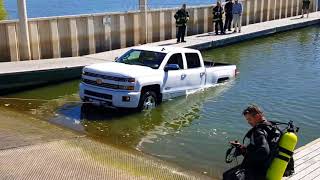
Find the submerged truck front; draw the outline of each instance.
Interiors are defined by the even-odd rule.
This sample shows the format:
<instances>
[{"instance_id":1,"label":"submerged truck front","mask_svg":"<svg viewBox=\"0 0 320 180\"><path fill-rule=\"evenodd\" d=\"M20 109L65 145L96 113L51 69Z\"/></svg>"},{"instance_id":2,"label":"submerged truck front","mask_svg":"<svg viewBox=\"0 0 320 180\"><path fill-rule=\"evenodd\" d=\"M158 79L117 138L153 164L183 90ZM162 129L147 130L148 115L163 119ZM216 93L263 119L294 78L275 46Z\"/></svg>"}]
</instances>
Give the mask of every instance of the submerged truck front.
<instances>
[{"instance_id":1,"label":"submerged truck front","mask_svg":"<svg viewBox=\"0 0 320 180\"><path fill-rule=\"evenodd\" d=\"M88 66L83 69L82 80L80 84L80 98L85 102L90 102L96 105L100 105L109 107L126 108L135 108L142 109L155 106L161 100L160 93L160 87L162 83L163 71L159 70L160 65L166 56L166 52L160 52L149 49L132 49L119 58L118 58L116 62L105 63ZM150 91L152 91L150 96Z\"/></svg>"}]
</instances>

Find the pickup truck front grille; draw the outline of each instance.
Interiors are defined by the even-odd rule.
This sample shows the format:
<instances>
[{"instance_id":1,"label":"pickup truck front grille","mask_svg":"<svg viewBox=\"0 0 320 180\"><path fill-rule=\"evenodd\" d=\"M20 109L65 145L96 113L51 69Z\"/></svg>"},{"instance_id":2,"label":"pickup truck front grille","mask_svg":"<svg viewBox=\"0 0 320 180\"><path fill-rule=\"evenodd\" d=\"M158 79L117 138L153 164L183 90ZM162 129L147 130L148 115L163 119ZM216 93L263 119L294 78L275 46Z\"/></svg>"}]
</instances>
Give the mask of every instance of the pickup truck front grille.
<instances>
[{"instance_id":1,"label":"pickup truck front grille","mask_svg":"<svg viewBox=\"0 0 320 180\"><path fill-rule=\"evenodd\" d=\"M99 78L107 80L117 81L122 82L126 82L127 80L127 78L123 78L110 76L98 74L88 72L84 72L84 73L83 75L91 77Z\"/></svg>"},{"instance_id":2,"label":"pickup truck front grille","mask_svg":"<svg viewBox=\"0 0 320 180\"><path fill-rule=\"evenodd\" d=\"M87 90L86 91L85 89L84 94L91 96L97 97L105 99L112 100L112 95L106 94L104 94L100 93Z\"/></svg>"},{"instance_id":3,"label":"pickup truck front grille","mask_svg":"<svg viewBox=\"0 0 320 180\"><path fill-rule=\"evenodd\" d=\"M83 82L87 84L96 86L105 88L114 89L120 89L119 86L120 85L111 84L107 83L103 83L99 84L95 81L86 79L82 79Z\"/></svg>"}]
</instances>

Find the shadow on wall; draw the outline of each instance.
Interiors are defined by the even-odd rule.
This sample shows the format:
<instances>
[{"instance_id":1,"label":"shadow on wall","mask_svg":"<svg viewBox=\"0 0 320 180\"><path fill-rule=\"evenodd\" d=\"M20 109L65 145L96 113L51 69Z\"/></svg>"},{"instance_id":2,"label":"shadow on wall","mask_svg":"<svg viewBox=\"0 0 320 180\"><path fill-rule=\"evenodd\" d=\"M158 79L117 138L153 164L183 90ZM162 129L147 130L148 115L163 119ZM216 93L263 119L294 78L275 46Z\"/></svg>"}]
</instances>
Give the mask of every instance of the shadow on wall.
<instances>
[{"instance_id":1,"label":"shadow on wall","mask_svg":"<svg viewBox=\"0 0 320 180\"><path fill-rule=\"evenodd\" d=\"M3 20L5 20L7 18L7 14L4 4L3 0L0 0L0 21Z\"/></svg>"}]
</instances>

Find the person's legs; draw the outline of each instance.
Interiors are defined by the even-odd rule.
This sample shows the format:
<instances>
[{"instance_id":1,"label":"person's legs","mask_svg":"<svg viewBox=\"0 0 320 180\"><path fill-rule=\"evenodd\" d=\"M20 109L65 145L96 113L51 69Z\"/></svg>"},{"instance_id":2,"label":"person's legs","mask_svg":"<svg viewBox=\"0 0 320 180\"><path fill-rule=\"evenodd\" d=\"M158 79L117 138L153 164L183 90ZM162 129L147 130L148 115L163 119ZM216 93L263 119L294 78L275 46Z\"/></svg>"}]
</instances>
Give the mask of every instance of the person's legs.
<instances>
[{"instance_id":1,"label":"person's legs","mask_svg":"<svg viewBox=\"0 0 320 180\"><path fill-rule=\"evenodd\" d=\"M238 23L239 19L239 15L238 14L234 14L234 25L235 27L234 32L237 32L239 25L239 21Z\"/></svg>"},{"instance_id":2,"label":"person's legs","mask_svg":"<svg viewBox=\"0 0 320 180\"><path fill-rule=\"evenodd\" d=\"M215 22L215 33L218 34L218 29L219 21L215 21L214 24Z\"/></svg>"},{"instance_id":3,"label":"person's legs","mask_svg":"<svg viewBox=\"0 0 320 180\"><path fill-rule=\"evenodd\" d=\"M228 30L231 31L232 25L233 16L231 14L229 17L228 26Z\"/></svg>"},{"instance_id":4,"label":"person's legs","mask_svg":"<svg viewBox=\"0 0 320 180\"><path fill-rule=\"evenodd\" d=\"M219 22L221 34L224 34L225 32L223 26L223 21L222 18Z\"/></svg>"},{"instance_id":5,"label":"person's legs","mask_svg":"<svg viewBox=\"0 0 320 180\"><path fill-rule=\"evenodd\" d=\"M241 25L242 22L241 17L242 16L238 15L238 22L239 34L241 32L241 28L242 24Z\"/></svg>"},{"instance_id":6,"label":"person's legs","mask_svg":"<svg viewBox=\"0 0 320 180\"><path fill-rule=\"evenodd\" d=\"M232 23L234 28L234 32L236 32L237 28L236 23L236 17L237 16L233 15L233 23Z\"/></svg>"},{"instance_id":7,"label":"person's legs","mask_svg":"<svg viewBox=\"0 0 320 180\"><path fill-rule=\"evenodd\" d=\"M223 180L245 180L246 176L245 178L245 172L241 167L241 165L237 165L239 166L236 166L233 168L223 173Z\"/></svg>"},{"instance_id":8,"label":"person's legs","mask_svg":"<svg viewBox=\"0 0 320 180\"><path fill-rule=\"evenodd\" d=\"M304 17L305 9L305 5L303 3L302 12L302 17L301 15L302 19Z\"/></svg>"},{"instance_id":9,"label":"person's legs","mask_svg":"<svg viewBox=\"0 0 320 180\"><path fill-rule=\"evenodd\" d=\"M310 1L309 1L306 8L307 12L307 19L309 17L310 7Z\"/></svg>"},{"instance_id":10,"label":"person's legs","mask_svg":"<svg viewBox=\"0 0 320 180\"><path fill-rule=\"evenodd\" d=\"M186 26L184 26L186 25L182 26L181 40L183 42L185 42L185 39L184 41L186 30Z\"/></svg>"},{"instance_id":11,"label":"person's legs","mask_svg":"<svg viewBox=\"0 0 320 180\"><path fill-rule=\"evenodd\" d=\"M226 15L225 23L224 30L225 31L228 29L230 32L231 26L232 16L230 15Z\"/></svg>"},{"instance_id":12,"label":"person's legs","mask_svg":"<svg viewBox=\"0 0 320 180\"><path fill-rule=\"evenodd\" d=\"M228 15L226 15L224 29L225 32L227 28L228 30L228 22L229 18L228 20Z\"/></svg>"},{"instance_id":13,"label":"person's legs","mask_svg":"<svg viewBox=\"0 0 320 180\"><path fill-rule=\"evenodd\" d=\"M181 26L176 27L178 28L177 37L177 42L179 43L181 38L181 34L182 30L181 32Z\"/></svg>"}]
</instances>

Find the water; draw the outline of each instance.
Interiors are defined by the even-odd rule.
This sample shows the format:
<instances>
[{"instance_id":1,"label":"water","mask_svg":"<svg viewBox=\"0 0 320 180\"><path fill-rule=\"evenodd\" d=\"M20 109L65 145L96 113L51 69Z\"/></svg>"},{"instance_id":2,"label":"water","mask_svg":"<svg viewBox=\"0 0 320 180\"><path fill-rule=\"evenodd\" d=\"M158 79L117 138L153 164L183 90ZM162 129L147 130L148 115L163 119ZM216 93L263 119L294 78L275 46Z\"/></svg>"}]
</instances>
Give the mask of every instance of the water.
<instances>
[{"instance_id":1,"label":"water","mask_svg":"<svg viewBox=\"0 0 320 180\"><path fill-rule=\"evenodd\" d=\"M138 0L126 0L122 1L114 0L105 0L107 1L99 0L51 0L47 1L43 0L26 0L27 6L28 16L31 18L37 17L60 16L65 15L88 14L106 12L128 11L137 10L138 8ZM149 8L160 8L179 7L183 3L187 3L187 5L202 5L211 4L216 1L214 0L161 0L163 1L156 0L149 0ZM5 5L7 9L9 15L9 19L18 19L17 8L17 0L4 0Z\"/></svg>"},{"instance_id":2,"label":"water","mask_svg":"<svg viewBox=\"0 0 320 180\"><path fill-rule=\"evenodd\" d=\"M184 97L163 103L161 106L150 112L134 114L96 108L90 110L82 109L80 103L74 102L79 100L77 94L79 81L75 81L10 95L9 97L51 99L51 102L42 102L28 101L24 102L13 100L0 102L8 108L33 115L56 124L81 132L99 141L129 150L137 150L171 162L188 169L194 170L217 178L229 166L224 163L224 153L228 147L226 142L236 139L240 140L249 128L241 114L242 110L251 102L262 106L268 120L285 121L293 120L301 129L299 135L299 147L319 137L320 115L319 111L320 105L320 98L318 94L320 87L320 26L315 26L280 34L270 37L262 38L204 52L205 58L213 58L217 61L235 63L240 71L238 78L232 82Z\"/></svg>"}]
</instances>

